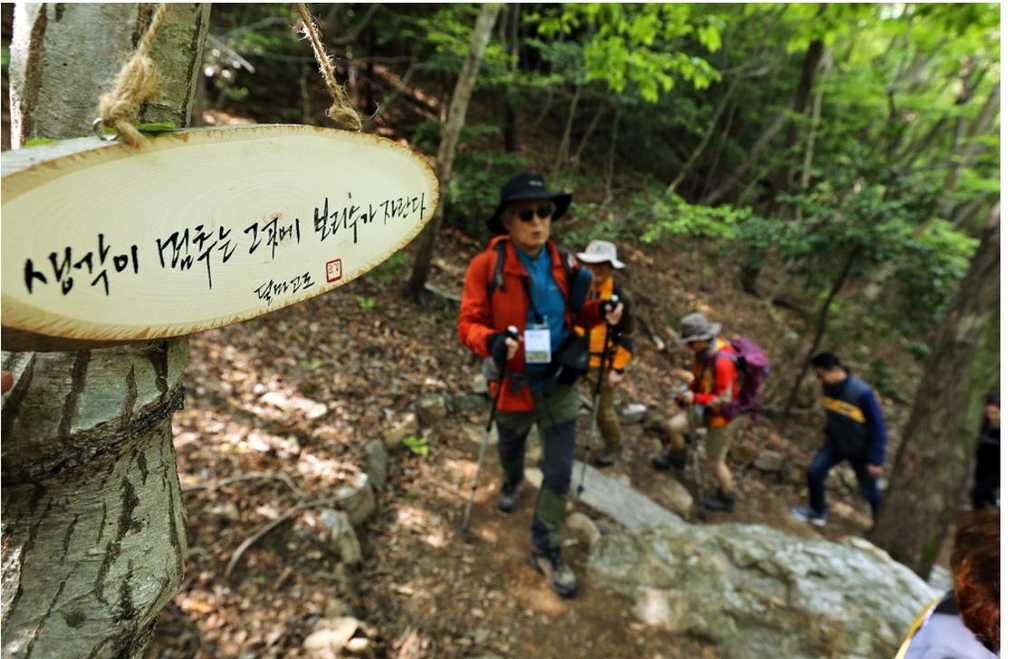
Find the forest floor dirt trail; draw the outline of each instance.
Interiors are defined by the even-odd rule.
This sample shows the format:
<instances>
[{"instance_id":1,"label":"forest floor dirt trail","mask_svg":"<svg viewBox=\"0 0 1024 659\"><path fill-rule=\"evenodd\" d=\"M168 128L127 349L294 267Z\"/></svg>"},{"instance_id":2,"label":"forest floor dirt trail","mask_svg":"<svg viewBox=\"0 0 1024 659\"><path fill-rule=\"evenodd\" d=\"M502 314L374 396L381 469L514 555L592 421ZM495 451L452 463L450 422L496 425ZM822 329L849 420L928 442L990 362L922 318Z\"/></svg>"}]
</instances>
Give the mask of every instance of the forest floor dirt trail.
<instances>
[{"instance_id":1,"label":"forest floor dirt trail","mask_svg":"<svg viewBox=\"0 0 1024 659\"><path fill-rule=\"evenodd\" d=\"M451 415L421 432L429 440L430 453L419 456L401 446L390 455L388 484L377 496L377 513L359 530L364 559L357 570L343 570L317 507L299 510L240 554L238 550L264 526L304 500L330 497L363 469L366 443L382 436L425 394L466 392L480 367L455 336L456 308L432 296L422 307L401 300L397 275L384 269L328 294L248 322L192 336L186 407L175 416L175 440L189 523L185 584L161 615L147 658L303 657L303 643L320 619L350 616L361 621L369 657L716 657L713 643L640 625L628 600L588 582L585 541L570 534L563 554L582 579L581 593L566 601L556 596L526 562L534 489L525 486L522 507L509 516L494 507L500 482L496 448L488 448L466 540L459 533L489 409ZM758 471L736 467L738 502L735 513L710 513L706 524L733 522L763 524L809 537L837 538L868 531L867 505L855 496L833 495L829 524L820 529L791 520L788 507L801 502L801 487L763 478ZM693 269L687 254L659 254L654 284L639 266L630 281L650 299L654 290L677 303L646 310L660 328L689 308L709 309L706 299L729 301L712 311L728 328L759 337L778 330L768 318L759 330L751 318L761 318L762 302L734 292L728 282L716 291L689 284ZM620 404L641 403L655 409L681 381L677 355L659 353L641 336L636 361L619 393ZM639 425L629 425L622 460L606 472L647 494L664 474L650 467L658 439ZM781 436L769 418L738 433L736 446L768 447L806 461L815 447L817 417L794 425L790 439ZM445 236L431 282L457 295L470 251L460 236ZM590 416L581 416L576 458L584 458ZM225 568L238 555L233 572L225 577ZM599 452L600 439L593 438L592 458Z\"/></svg>"}]
</instances>

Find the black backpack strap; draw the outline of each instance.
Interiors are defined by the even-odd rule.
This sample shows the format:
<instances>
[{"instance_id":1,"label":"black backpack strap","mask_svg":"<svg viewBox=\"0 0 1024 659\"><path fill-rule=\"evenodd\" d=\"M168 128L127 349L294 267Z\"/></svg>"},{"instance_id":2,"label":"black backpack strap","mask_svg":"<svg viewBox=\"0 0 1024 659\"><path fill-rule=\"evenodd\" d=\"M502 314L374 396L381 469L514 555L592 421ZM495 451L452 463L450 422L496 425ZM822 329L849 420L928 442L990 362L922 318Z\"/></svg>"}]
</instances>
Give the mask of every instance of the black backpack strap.
<instances>
[{"instance_id":1,"label":"black backpack strap","mask_svg":"<svg viewBox=\"0 0 1024 659\"><path fill-rule=\"evenodd\" d=\"M569 289L571 292L575 273L578 269L575 257L563 246L560 244L556 246L562 262L566 278L569 285Z\"/></svg>"},{"instance_id":2,"label":"black backpack strap","mask_svg":"<svg viewBox=\"0 0 1024 659\"><path fill-rule=\"evenodd\" d=\"M574 255L561 245L557 245L557 249L562 262L568 286L568 294L567 301L574 318L576 314L586 301L592 282L592 273L588 270L584 271L580 266L578 261Z\"/></svg>"},{"instance_id":3,"label":"black backpack strap","mask_svg":"<svg viewBox=\"0 0 1024 659\"><path fill-rule=\"evenodd\" d=\"M561 245L556 245L563 267L568 284L569 292L568 302L574 315L585 300L585 295L581 296L578 304L572 305L574 287L578 284L582 285L583 282L578 282L580 275L580 268L577 260L574 255ZM502 240L495 244L496 258L493 274L488 286L488 297L491 297L496 289L505 290L505 283L503 273L503 269L506 259L505 247L507 240ZM586 283L588 289L590 284L589 279Z\"/></svg>"},{"instance_id":4,"label":"black backpack strap","mask_svg":"<svg viewBox=\"0 0 1024 659\"><path fill-rule=\"evenodd\" d=\"M505 290L505 284L503 274L503 269L506 257L505 245L506 241L500 241L495 244L494 248L496 252L496 261L494 271L491 279L488 284L488 297L491 297L496 289Z\"/></svg>"}]
</instances>

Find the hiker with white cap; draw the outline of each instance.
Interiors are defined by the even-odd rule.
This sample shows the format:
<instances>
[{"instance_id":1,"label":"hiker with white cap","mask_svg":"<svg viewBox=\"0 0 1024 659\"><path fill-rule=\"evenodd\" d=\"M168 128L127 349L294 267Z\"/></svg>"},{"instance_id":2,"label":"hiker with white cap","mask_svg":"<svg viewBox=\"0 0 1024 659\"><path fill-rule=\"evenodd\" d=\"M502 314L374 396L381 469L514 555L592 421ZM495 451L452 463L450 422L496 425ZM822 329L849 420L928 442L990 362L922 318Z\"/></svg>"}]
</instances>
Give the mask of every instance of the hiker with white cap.
<instances>
[{"instance_id":1,"label":"hiker with white cap","mask_svg":"<svg viewBox=\"0 0 1024 659\"><path fill-rule=\"evenodd\" d=\"M705 459L719 484L718 494L704 501L704 507L710 510L732 512L735 505L735 487L733 477L726 463L726 458L736 425L722 414L723 409L738 393L738 380L735 351L729 342L719 337L721 323L712 323L701 313L691 313L680 320L681 339L694 355L693 379L674 399L679 407L695 406L703 410L703 422L707 429L705 444ZM685 436L690 428L689 416L680 412L667 423L668 444L666 452L655 457L652 464L658 469L681 468L685 467L686 451Z\"/></svg>"},{"instance_id":2,"label":"hiker with white cap","mask_svg":"<svg viewBox=\"0 0 1024 659\"><path fill-rule=\"evenodd\" d=\"M618 325L610 333L604 324L591 328L589 333L590 353L590 367L586 379L588 389L596 394L594 402L597 426L604 444L604 451L595 461L599 467L613 466L621 454L622 446L622 431L614 408L616 388L623 382L626 370L634 351L633 331L634 325L629 302L621 285L613 279L613 273L624 268L625 264L617 258L617 249L613 243L601 240L593 240L588 244L586 251L577 253L577 257L594 274L587 299L611 300L614 296L625 305L623 315ZM597 382L603 372L607 374L603 382Z\"/></svg>"}]
</instances>

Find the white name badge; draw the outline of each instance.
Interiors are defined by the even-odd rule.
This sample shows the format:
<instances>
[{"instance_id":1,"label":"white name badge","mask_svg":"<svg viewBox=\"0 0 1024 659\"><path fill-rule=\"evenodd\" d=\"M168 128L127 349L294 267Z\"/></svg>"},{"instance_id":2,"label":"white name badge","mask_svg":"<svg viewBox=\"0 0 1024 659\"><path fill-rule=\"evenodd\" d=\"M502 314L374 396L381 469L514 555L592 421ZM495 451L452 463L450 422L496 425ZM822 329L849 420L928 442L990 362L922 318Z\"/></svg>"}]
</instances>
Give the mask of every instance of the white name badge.
<instances>
[{"instance_id":1,"label":"white name badge","mask_svg":"<svg viewBox=\"0 0 1024 659\"><path fill-rule=\"evenodd\" d=\"M552 355L550 330L546 327L526 329L524 334L525 346L525 361L529 364L547 364L551 362Z\"/></svg>"}]
</instances>

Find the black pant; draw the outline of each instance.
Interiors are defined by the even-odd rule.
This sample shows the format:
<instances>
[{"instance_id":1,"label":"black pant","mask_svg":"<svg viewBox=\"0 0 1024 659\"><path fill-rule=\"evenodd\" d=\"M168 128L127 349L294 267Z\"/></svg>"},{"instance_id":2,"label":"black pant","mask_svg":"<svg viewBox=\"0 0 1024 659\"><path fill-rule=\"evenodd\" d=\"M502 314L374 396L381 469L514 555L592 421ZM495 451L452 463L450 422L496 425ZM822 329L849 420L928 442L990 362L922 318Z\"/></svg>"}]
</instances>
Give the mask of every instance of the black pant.
<instances>
[{"instance_id":1,"label":"black pant","mask_svg":"<svg viewBox=\"0 0 1024 659\"><path fill-rule=\"evenodd\" d=\"M974 509L980 509L989 504L996 505L995 491L1000 485L1000 449L998 444L982 443L978 445L976 457L975 482L971 495Z\"/></svg>"}]
</instances>

